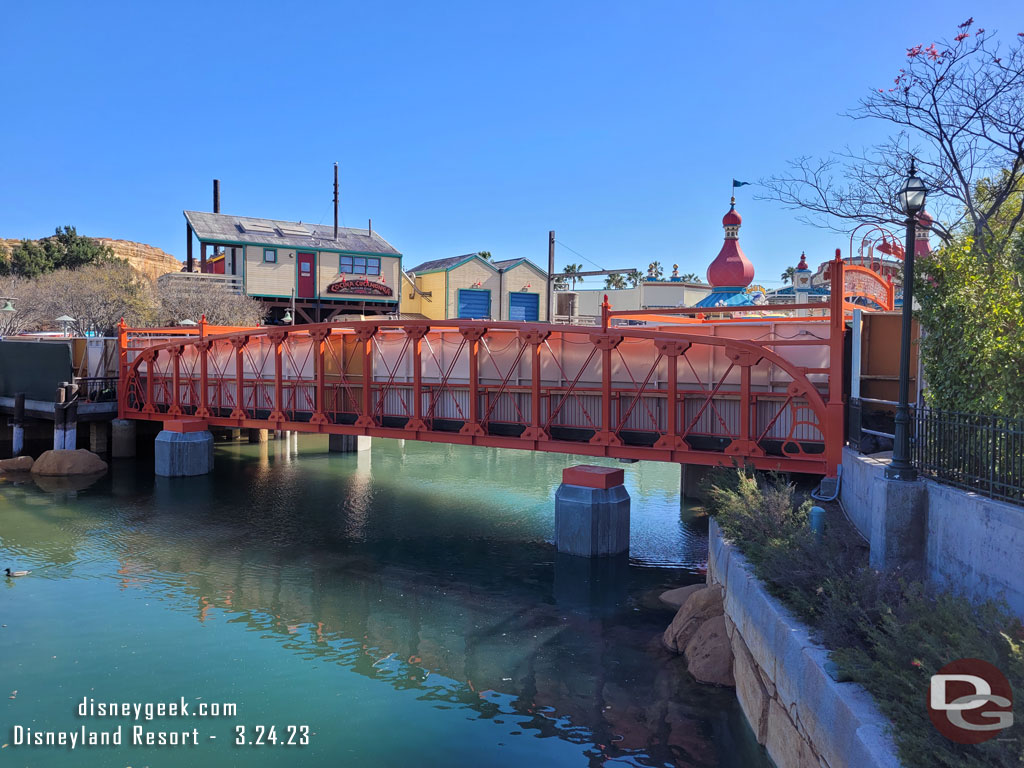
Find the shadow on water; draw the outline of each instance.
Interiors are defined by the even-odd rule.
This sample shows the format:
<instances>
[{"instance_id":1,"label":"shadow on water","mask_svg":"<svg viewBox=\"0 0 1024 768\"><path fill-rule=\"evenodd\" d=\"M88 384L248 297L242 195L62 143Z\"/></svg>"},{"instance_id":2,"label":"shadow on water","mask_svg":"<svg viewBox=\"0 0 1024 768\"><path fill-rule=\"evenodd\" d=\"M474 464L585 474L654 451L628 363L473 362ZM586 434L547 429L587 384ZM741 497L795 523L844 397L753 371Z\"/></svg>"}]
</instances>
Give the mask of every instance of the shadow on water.
<instances>
[{"instance_id":1,"label":"shadow on water","mask_svg":"<svg viewBox=\"0 0 1024 768\"><path fill-rule=\"evenodd\" d=\"M0 552L33 565L44 579L115 579L121 592L159 598L164 607L190 615L205 631L225 618L311 662L333 664L398 691L415 691L421 706L474 713L475 720L515 724L506 734L556 738L581 747L574 761L552 756L549 764L741 766L767 765L730 691L694 684L680 658L663 651L658 637L672 615L656 604L660 590L702 579L707 525L678 504L678 468L641 462L625 469L633 503L630 559L585 560L555 554L553 546L553 491L573 457L374 440L373 450L347 455L325 453L326 440L306 438L259 445L218 445L215 474L185 479L155 478L147 462L115 462L109 475L75 492L0 485ZM477 765L493 762L494 736L465 735ZM99 577L91 563L113 564ZM178 638L187 654L190 638Z\"/></svg>"}]
</instances>

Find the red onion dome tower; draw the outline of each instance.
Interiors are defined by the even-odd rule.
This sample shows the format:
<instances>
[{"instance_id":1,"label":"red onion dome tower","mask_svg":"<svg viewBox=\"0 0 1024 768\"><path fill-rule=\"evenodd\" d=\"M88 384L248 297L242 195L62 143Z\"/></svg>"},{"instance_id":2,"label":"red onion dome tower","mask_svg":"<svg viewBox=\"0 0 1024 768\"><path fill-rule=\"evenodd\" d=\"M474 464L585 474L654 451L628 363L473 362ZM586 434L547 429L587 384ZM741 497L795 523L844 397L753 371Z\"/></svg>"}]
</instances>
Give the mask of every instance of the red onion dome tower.
<instances>
[{"instance_id":1,"label":"red onion dome tower","mask_svg":"<svg viewBox=\"0 0 1024 768\"><path fill-rule=\"evenodd\" d=\"M735 211L735 198L732 198L729 210L723 218L722 222L725 233L723 245L719 253L707 270L708 282L716 292L725 289L744 290L754 279L754 268L743 252L738 239L738 232L742 222L741 215Z\"/></svg>"},{"instance_id":2,"label":"red onion dome tower","mask_svg":"<svg viewBox=\"0 0 1024 768\"><path fill-rule=\"evenodd\" d=\"M723 246L717 256L708 267L707 280L712 289L711 293L701 299L695 306L702 307L727 306L736 306L754 303L752 298L745 291L754 279L754 268L741 249L738 239L738 232L742 222L741 215L735 211L735 198L731 198L730 208L722 220L725 233Z\"/></svg>"}]
</instances>

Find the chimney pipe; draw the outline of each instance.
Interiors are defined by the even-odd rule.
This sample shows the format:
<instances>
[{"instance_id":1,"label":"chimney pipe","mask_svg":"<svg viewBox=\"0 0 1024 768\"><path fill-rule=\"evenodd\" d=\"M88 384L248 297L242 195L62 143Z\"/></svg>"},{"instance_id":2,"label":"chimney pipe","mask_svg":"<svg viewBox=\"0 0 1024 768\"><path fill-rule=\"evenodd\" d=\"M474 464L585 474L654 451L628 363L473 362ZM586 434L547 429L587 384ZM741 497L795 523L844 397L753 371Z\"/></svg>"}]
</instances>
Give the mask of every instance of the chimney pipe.
<instances>
[{"instance_id":1,"label":"chimney pipe","mask_svg":"<svg viewBox=\"0 0 1024 768\"><path fill-rule=\"evenodd\" d=\"M213 213L220 213L220 192L219 179L213 179Z\"/></svg>"},{"instance_id":2,"label":"chimney pipe","mask_svg":"<svg viewBox=\"0 0 1024 768\"><path fill-rule=\"evenodd\" d=\"M372 219L368 219L368 237L372 236Z\"/></svg>"},{"instance_id":3,"label":"chimney pipe","mask_svg":"<svg viewBox=\"0 0 1024 768\"><path fill-rule=\"evenodd\" d=\"M338 210L339 202L338 179L338 164L336 161L334 164L334 240L337 241L338 237Z\"/></svg>"}]
</instances>

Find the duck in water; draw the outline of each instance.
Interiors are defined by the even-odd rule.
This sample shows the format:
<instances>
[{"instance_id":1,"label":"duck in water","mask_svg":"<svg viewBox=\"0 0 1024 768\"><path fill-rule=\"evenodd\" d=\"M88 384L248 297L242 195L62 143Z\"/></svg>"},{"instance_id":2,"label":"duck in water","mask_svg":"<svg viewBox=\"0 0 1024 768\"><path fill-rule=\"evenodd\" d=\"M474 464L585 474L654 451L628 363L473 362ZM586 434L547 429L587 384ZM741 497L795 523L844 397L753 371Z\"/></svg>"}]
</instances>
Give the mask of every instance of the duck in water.
<instances>
[{"instance_id":1,"label":"duck in water","mask_svg":"<svg viewBox=\"0 0 1024 768\"><path fill-rule=\"evenodd\" d=\"M9 578L26 576L31 572L26 570L16 571L12 571L9 567L5 569L6 577Z\"/></svg>"}]
</instances>

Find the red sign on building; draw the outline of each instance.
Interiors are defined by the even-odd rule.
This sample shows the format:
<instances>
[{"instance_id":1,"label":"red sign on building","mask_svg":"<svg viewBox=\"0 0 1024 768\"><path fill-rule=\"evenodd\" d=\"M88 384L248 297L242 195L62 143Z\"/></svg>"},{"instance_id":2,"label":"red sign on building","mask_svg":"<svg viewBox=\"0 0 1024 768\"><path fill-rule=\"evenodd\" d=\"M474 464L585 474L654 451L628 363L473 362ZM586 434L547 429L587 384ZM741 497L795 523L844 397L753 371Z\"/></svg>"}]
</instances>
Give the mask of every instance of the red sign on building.
<instances>
[{"instance_id":1,"label":"red sign on building","mask_svg":"<svg viewBox=\"0 0 1024 768\"><path fill-rule=\"evenodd\" d=\"M339 294L346 294L367 295L392 296L393 292L392 288L385 284L371 281L364 279L341 279L329 284L326 289L326 293Z\"/></svg>"}]
</instances>

